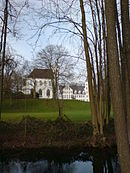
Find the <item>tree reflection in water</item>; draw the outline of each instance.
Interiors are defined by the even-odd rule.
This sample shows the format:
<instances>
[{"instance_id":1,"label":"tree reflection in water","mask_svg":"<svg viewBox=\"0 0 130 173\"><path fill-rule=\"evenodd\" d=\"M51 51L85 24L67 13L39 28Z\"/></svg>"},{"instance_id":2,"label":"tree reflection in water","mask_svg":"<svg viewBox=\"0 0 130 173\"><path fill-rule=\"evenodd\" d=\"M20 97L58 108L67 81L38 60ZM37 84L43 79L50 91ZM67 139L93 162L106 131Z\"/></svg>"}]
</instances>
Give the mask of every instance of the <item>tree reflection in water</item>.
<instances>
[{"instance_id":1,"label":"tree reflection in water","mask_svg":"<svg viewBox=\"0 0 130 173\"><path fill-rule=\"evenodd\" d=\"M31 161L30 159L26 161L20 160L9 160L1 161L0 164L0 173L121 173L117 155L115 152L114 154L110 151L102 152L98 151L84 152L77 155L74 155L76 154L70 156L61 154L60 156L55 155L55 158L51 157L37 160L38 161Z\"/></svg>"}]
</instances>

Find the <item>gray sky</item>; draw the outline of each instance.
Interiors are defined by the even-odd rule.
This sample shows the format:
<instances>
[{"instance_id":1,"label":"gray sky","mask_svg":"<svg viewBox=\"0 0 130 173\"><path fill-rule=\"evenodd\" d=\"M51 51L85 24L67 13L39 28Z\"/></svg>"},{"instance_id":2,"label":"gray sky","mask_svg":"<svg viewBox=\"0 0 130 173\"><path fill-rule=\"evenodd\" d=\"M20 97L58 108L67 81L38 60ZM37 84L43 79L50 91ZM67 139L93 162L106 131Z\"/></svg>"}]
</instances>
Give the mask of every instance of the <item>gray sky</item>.
<instances>
[{"instance_id":1,"label":"gray sky","mask_svg":"<svg viewBox=\"0 0 130 173\"><path fill-rule=\"evenodd\" d=\"M36 30L37 32L36 27L34 27L36 20L37 22L37 24L41 25L41 21L40 19L38 23L37 16L36 18L33 9L30 9L30 7L35 8L36 4L37 6L36 10L40 5L41 4L39 0L33 0L29 1L29 8L25 8L23 9L21 14L19 17L15 26L16 30L18 34L18 38L16 37L11 37L13 36L9 34L8 39L8 43L18 52L20 52L18 53L24 56L22 57L29 59L33 57L37 51L49 44L61 44L66 47L69 51L74 51L74 55L75 54L75 50L73 50L76 45L74 44L72 39L67 36L63 33L64 34L53 34L54 30L54 28L48 27L42 31L41 35L37 41L38 35L37 33L35 36ZM25 0L20 0L23 1Z\"/></svg>"},{"instance_id":2,"label":"gray sky","mask_svg":"<svg viewBox=\"0 0 130 173\"><path fill-rule=\"evenodd\" d=\"M33 58L36 58L37 52L45 47L50 44L58 44L58 45L62 44L70 53L72 55L76 56L78 52L78 50L80 43L79 39L75 38L72 37L67 34L63 33L60 33L54 34L54 28L50 27L45 28L42 32L40 37L38 38L38 34L35 35L36 31L35 29L36 29L35 25L41 25L42 21L44 24L44 20L41 20L35 15L34 10L33 8L38 9L40 6L41 8L41 1L39 0L30 0L29 3L29 8L23 8L21 14L18 19L15 28L16 26L16 30L18 33L17 37L13 37L10 33L8 36L8 44L14 49L15 49L18 54L23 56L25 59L30 60ZM75 64L75 70L78 75L79 70L83 75L85 75L85 62L79 60L77 61L76 59ZM21 3L25 1L23 0L19 1L21 2ZM18 2L16 0L14 1ZM13 1L15 0L11 0Z\"/></svg>"}]
</instances>

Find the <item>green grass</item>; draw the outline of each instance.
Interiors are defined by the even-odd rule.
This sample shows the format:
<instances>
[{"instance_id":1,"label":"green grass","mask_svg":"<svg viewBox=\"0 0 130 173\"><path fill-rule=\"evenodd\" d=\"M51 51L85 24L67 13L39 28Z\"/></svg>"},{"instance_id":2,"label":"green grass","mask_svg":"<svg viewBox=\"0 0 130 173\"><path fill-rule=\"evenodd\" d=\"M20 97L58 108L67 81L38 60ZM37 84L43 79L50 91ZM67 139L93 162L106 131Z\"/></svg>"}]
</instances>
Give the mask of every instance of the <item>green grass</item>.
<instances>
[{"instance_id":1,"label":"green grass","mask_svg":"<svg viewBox=\"0 0 130 173\"><path fill-rule=\"evenodd\" d=\"M21 119L25 116L29 116L37 118L43 120L47 121L48 120L55 120L57 117L57 112L54 112L50 113L52 112L48 113L31 113L33 112L27 113L17 113L13 112L15 113L2 113L2 120L5 121L13 121L17 122L21 121Z\"/></svg>"},{"instance_id":2,"label":"green grass","mask_svg":"<svg viewBox=\"0 0 130 173\"><path fill-rule=\"evenodd\" d=\"M42 99L39 100L29 99L26 100L23 99L19 100L12 100L11 102L8 100L4 100L3 104L2 115L2 120L7 121L20 121L23 117L24 116L28 115L44 120L54 120L56 119L58 115L56 103L52 100L48 100ZM70 100L65 100L64 103L64 108L63 113L69 118L73 121L86 121L91 119L91 117L90 104L85 102Z\"/></svg>"}]
</instances>

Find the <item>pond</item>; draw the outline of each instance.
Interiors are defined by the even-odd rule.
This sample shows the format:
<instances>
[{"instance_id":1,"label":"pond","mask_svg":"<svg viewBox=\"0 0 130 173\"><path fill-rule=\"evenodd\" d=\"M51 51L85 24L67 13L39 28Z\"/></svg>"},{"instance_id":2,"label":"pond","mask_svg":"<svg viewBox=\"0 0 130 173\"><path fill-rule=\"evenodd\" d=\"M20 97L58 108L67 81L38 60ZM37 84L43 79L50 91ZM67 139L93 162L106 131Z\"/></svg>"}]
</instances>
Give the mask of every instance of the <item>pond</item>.
<instances>
[{"instance_id":1,"label":"pond","mask_svg":"<svg viewBox=\"0 0 130 173\"><path fill-rule=\"evenodd\" d=\"M40 152L34 153L36 152L24 153L21 157L18 153L17 157L12 155L12 159L10 155L9 158L2 156L0 159L1 159L0 164L0 173L121 173L118 158L116 151L116 149L106 150L89 150L81 152L81 150L79 153L74 151L72 152L50 151L52 152Z\"/></svg>"}]
</instances>

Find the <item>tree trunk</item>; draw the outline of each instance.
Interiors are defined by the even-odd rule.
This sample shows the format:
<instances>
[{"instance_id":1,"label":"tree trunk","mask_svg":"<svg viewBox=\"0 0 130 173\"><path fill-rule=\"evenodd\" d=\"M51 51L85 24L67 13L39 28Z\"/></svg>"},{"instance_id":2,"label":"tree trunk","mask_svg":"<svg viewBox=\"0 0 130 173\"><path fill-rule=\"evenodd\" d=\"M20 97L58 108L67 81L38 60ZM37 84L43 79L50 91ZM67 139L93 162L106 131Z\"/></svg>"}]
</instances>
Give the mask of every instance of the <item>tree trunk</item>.
<instances>
[{"instance_id":1,"label":"tree trunk","mask_svg":"<svg viewBox=\"0 0 130 173\"><path fill-rule=\"evenodd\" d=\"M6 44L7 36L7 31L8 17L8 0L6 0L5 4L4 15L4 19L3 23L4 22L3 26L2 30L3 28L2 39L4 40L1 40L1 51L0 53L2 54L1 59L1 65L0 63L1 67L0 82L1 83L0 86L0 120L1 118L2 105L3 97L3 88L4 74L5 59ZM2 48L3 46L3 50Z\"/></svg>"},{"instance_id":2,"label":"tree trunk","mask_svg":"<svg viewBox=\"0 0 130 173\"><path fill-rule=\"evenodd\" d=\"M99 133L97 119L97 114L95 100L93 92L92 77L91 62L90 64L89 50L88 52L89 48L87 38L86 24L85 13L84 9L83 0L80 0L80 6L82 18L82 25L83 35L84 47L85 51L86 63L88 78L89 93L90 97L90 103L91 107L92 119L93 129L93 133L94 135L98 133Z\"/></svg>"},{"instance_id":3,"label":"tree trunk","mask_svg":"<svg viewBox=\"0 0 130 173\"><path fill-rule=\"evenodd\" d=\"M33 99L36 99L36 86L37 84L35 79L34 78L35 82L34 80L33 92Z\"/></svg>"},{"instance_id":4,"label":"tree trunk","mask_svg":"<svg viewBox=\"0 0 130 173\"><path fill-rule=\"evenodd\" d=\"M122 68L123 66L122 70L124 75L123 83L124 87L123 93L124 91L124 96L127 115L127 118L126 116L129 125L130 121L130 27L129 10L129 0L121 0L121 17L122 29L123 45L123 54L121 62L122 60ZM128 130L130 130L129 128Z\"/></svg>"},{"instance_id":5,"label":"tree trunk","mask_svg":"<svg viewBox=\"0 0 130 173\"><path fill-rule=\"evenodd\" d=\"M118 150L121 167L122 173L129 173L130 171L130 151L128 139L127 126L125 116L125 111L123 101L123 96L121 84L120 70L119 61L118 51L116 27L115 26L116 17L115 16L115 12L116 2L112 0L105 0L106 11L107 31L108 37L108 45L110 68L110 82L111 90L112 102L114 114L114 118L115 128L117 143L117 148Z\"/></svg>"},{"instance_id":6,"label":"tree trunk","mask_svg":"<svg viewBox=\"0 0 130 173\"><path fill-rule=\"evenodd\" d=\"M110 117L111 105L110 89L110 84L109 69L109 60L108 56L109 56L107 52L107 68L106 83L106 88L105 86L106 91L105 89L106 95L106 124L109 124ZM106 43L107 45L107 40ZM108 53L108 48L107 51Z\"/></svg>"},{"instance_id":7,"label":"tree trunk","mask_svg":"<svg viewBox=\"0 0 130 173\"><path fill-rule=\"evenodd\" d=\"M121 16L122 28L123 44L125 51L126 58L127 64L126 64L128 68L129 83L130 85L130 67L129 69L130 65L130 26L129 11L129 0L121 0Z\"/></svg>"}]
</instances>

